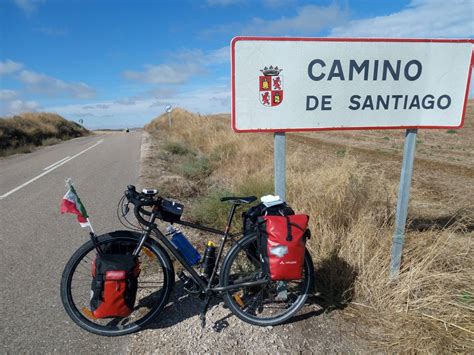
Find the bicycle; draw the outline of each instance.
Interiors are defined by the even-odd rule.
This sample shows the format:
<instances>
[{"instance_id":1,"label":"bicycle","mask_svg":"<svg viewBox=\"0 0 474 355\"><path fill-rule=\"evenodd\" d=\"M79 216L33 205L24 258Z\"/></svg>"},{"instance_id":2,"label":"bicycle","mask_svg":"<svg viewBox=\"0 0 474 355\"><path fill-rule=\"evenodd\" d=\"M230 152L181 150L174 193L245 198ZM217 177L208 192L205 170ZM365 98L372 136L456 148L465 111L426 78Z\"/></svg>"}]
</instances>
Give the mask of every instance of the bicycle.
<instances>
[{"instance_id":1,"label":"bicycle","mask_svg":"<svg viewBox=\"0 0 474 355\"><path fill-rule=\"evenodd\" d=\"M280 324L288 320L302 308L306 301L313 284L313 263L309 252L305 250L303 276L301 280L282 282L271 281L262 268L262 263L258 253L258 244L256 232L229 233L237 207L254 202L257 198L253 196L245 197L222 197L221 202L231 202L225 231L181 220L174 220L173 223L220 236L221 240L217 248L216 260L210 277L206 277L188 263L179 251L154 222L158 219L166 221L170 219L163 207L166 200L158 195L156 190L145 193L137 192L134 186L130 184L118 204L123 218L129 211L129 204L133 204L133 212L140 225L141 233L129 230L116 231L98 236L91 234L91 240L82 245L72 256L66 265L61 279L61 299L67 313L75 323L87 331L103 336L116 336L128 334L143 329L155 319L165 307L175 283L174 268L169 252L179 262L189 275L179 274L184 281L186 290L199 296L201 300L200 320L204 327L206 313L211 297L222 297L229 310L243 321L260 326L271 326ZM116 253L131 253L140 257L141 271L138 281L137 301L131 315L123 318L119 317L96 320L89 308L90 276L90 266L93 259L105 245ZM223 258L224 247L229 240L234 241Z\"/></svg>"}]
</instances>

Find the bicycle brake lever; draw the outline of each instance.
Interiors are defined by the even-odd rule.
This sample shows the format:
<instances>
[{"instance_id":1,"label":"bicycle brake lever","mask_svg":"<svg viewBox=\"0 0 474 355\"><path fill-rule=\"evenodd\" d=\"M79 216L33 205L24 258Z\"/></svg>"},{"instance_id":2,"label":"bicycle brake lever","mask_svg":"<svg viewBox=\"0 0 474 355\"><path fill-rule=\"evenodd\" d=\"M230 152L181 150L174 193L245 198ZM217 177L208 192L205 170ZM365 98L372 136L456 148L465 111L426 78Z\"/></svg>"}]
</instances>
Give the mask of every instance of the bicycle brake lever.
<instances>
[{"instance_id":1,"label":"bicycle brake lever","mask_svg":"<svg viewBox=\"0 0 474 355\"><path fill-rule=\"evenodd\" d=\"M130 210L129 208L129 204L128 202L125 206L124 210L123 211L123 216L126 216Z\"/></svg>"}]
</instances>

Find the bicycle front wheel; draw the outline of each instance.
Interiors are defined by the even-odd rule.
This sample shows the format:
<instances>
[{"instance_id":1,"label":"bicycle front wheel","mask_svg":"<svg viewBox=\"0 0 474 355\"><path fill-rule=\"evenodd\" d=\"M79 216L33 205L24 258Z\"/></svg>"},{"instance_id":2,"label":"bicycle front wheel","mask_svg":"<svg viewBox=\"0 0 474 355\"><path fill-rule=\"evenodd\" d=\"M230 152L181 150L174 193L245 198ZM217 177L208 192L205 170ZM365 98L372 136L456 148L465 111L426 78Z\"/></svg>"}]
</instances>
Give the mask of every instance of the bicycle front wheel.
<instances>
[{"instance_id":1,"label":"bicycle front wheel","mask_svg":"<svg viewBox=\"0 0 474 355\"><path fill-rule=\"evenodd\" d=\"M306 250L304 261L303 276L301 280L283 281L270 281L266 284L261 286L244 287L224 293L223 297L226 304L233 313L243 321L260 326L271 326L281 324L289 319L298 312L305 303L312 287L314 275L312 260L310 254ZM252 234L244 237L233 246L227 255L223 263L220 280L221 286L225 286L257 280L263 276L262 264L259 258L256 235Z\"/></svg>"},{"instance_id":2,"label":"bicycle front wheel","mask_svg":"<svg viewBox=\"0 0 474 355\"><path fill-rule=\"evenodd\" d=\"M170 295L174 281L173 268L169 257L159 244L152 239L148 239L145 243L139 256L141 271L138 280L138 288L134 311L127 317L115 317L99 319L94 316L90 308L91 280L92 282L91 269L92 263L97 254L92 241L87 242L75 252L65 267L61 282L61 299L67 313L76 324L89 332L105 336L116 336L128 334L142 329L154 319L165 306ZM117 254L131 254L139 242L140 235L129 231L117 231L97 237L98 244L106 250L112 250Z\"/></svg>"}]
</instances>

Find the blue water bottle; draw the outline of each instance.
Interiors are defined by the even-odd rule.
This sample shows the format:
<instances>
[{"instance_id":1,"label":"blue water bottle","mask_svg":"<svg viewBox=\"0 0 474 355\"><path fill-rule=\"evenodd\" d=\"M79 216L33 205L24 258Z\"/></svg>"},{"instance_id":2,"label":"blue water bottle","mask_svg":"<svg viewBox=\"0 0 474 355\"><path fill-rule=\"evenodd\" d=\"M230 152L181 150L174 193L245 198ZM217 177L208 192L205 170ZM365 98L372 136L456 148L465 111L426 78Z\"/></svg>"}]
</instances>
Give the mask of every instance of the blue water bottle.
<instances>
[{"instance_id":1,"label":"blue water bottle","mask_svg":"<svg viewBox=\"0 0 474 355\"><path fill-rule=\"evenodd\" d=\"M201 257L197 250L193 246L179 229L177 229L170 225L167 227L167 231L171 236L171 241L173 244L179 251L187 262L191 265L195 265L200 261Z\"/></svg>"}]
</instances>

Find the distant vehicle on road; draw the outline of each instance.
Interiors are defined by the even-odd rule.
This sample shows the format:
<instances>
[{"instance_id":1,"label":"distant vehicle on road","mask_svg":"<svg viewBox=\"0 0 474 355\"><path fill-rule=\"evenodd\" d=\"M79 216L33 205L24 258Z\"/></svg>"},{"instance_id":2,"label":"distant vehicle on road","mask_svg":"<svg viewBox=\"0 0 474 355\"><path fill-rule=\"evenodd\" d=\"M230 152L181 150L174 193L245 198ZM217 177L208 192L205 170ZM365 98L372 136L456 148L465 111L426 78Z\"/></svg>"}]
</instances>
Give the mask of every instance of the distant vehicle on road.
<instances>
[{"instance_id":1,"label":"distant vehicle on road","mask_svg":"<svg viewBox=\"0 0 474 355\"><path fill-rule=\"evenodd\" d=\"M127 133L130 131L129 128L126 128L125 131Z\"/></svg>"}]
</instances>

